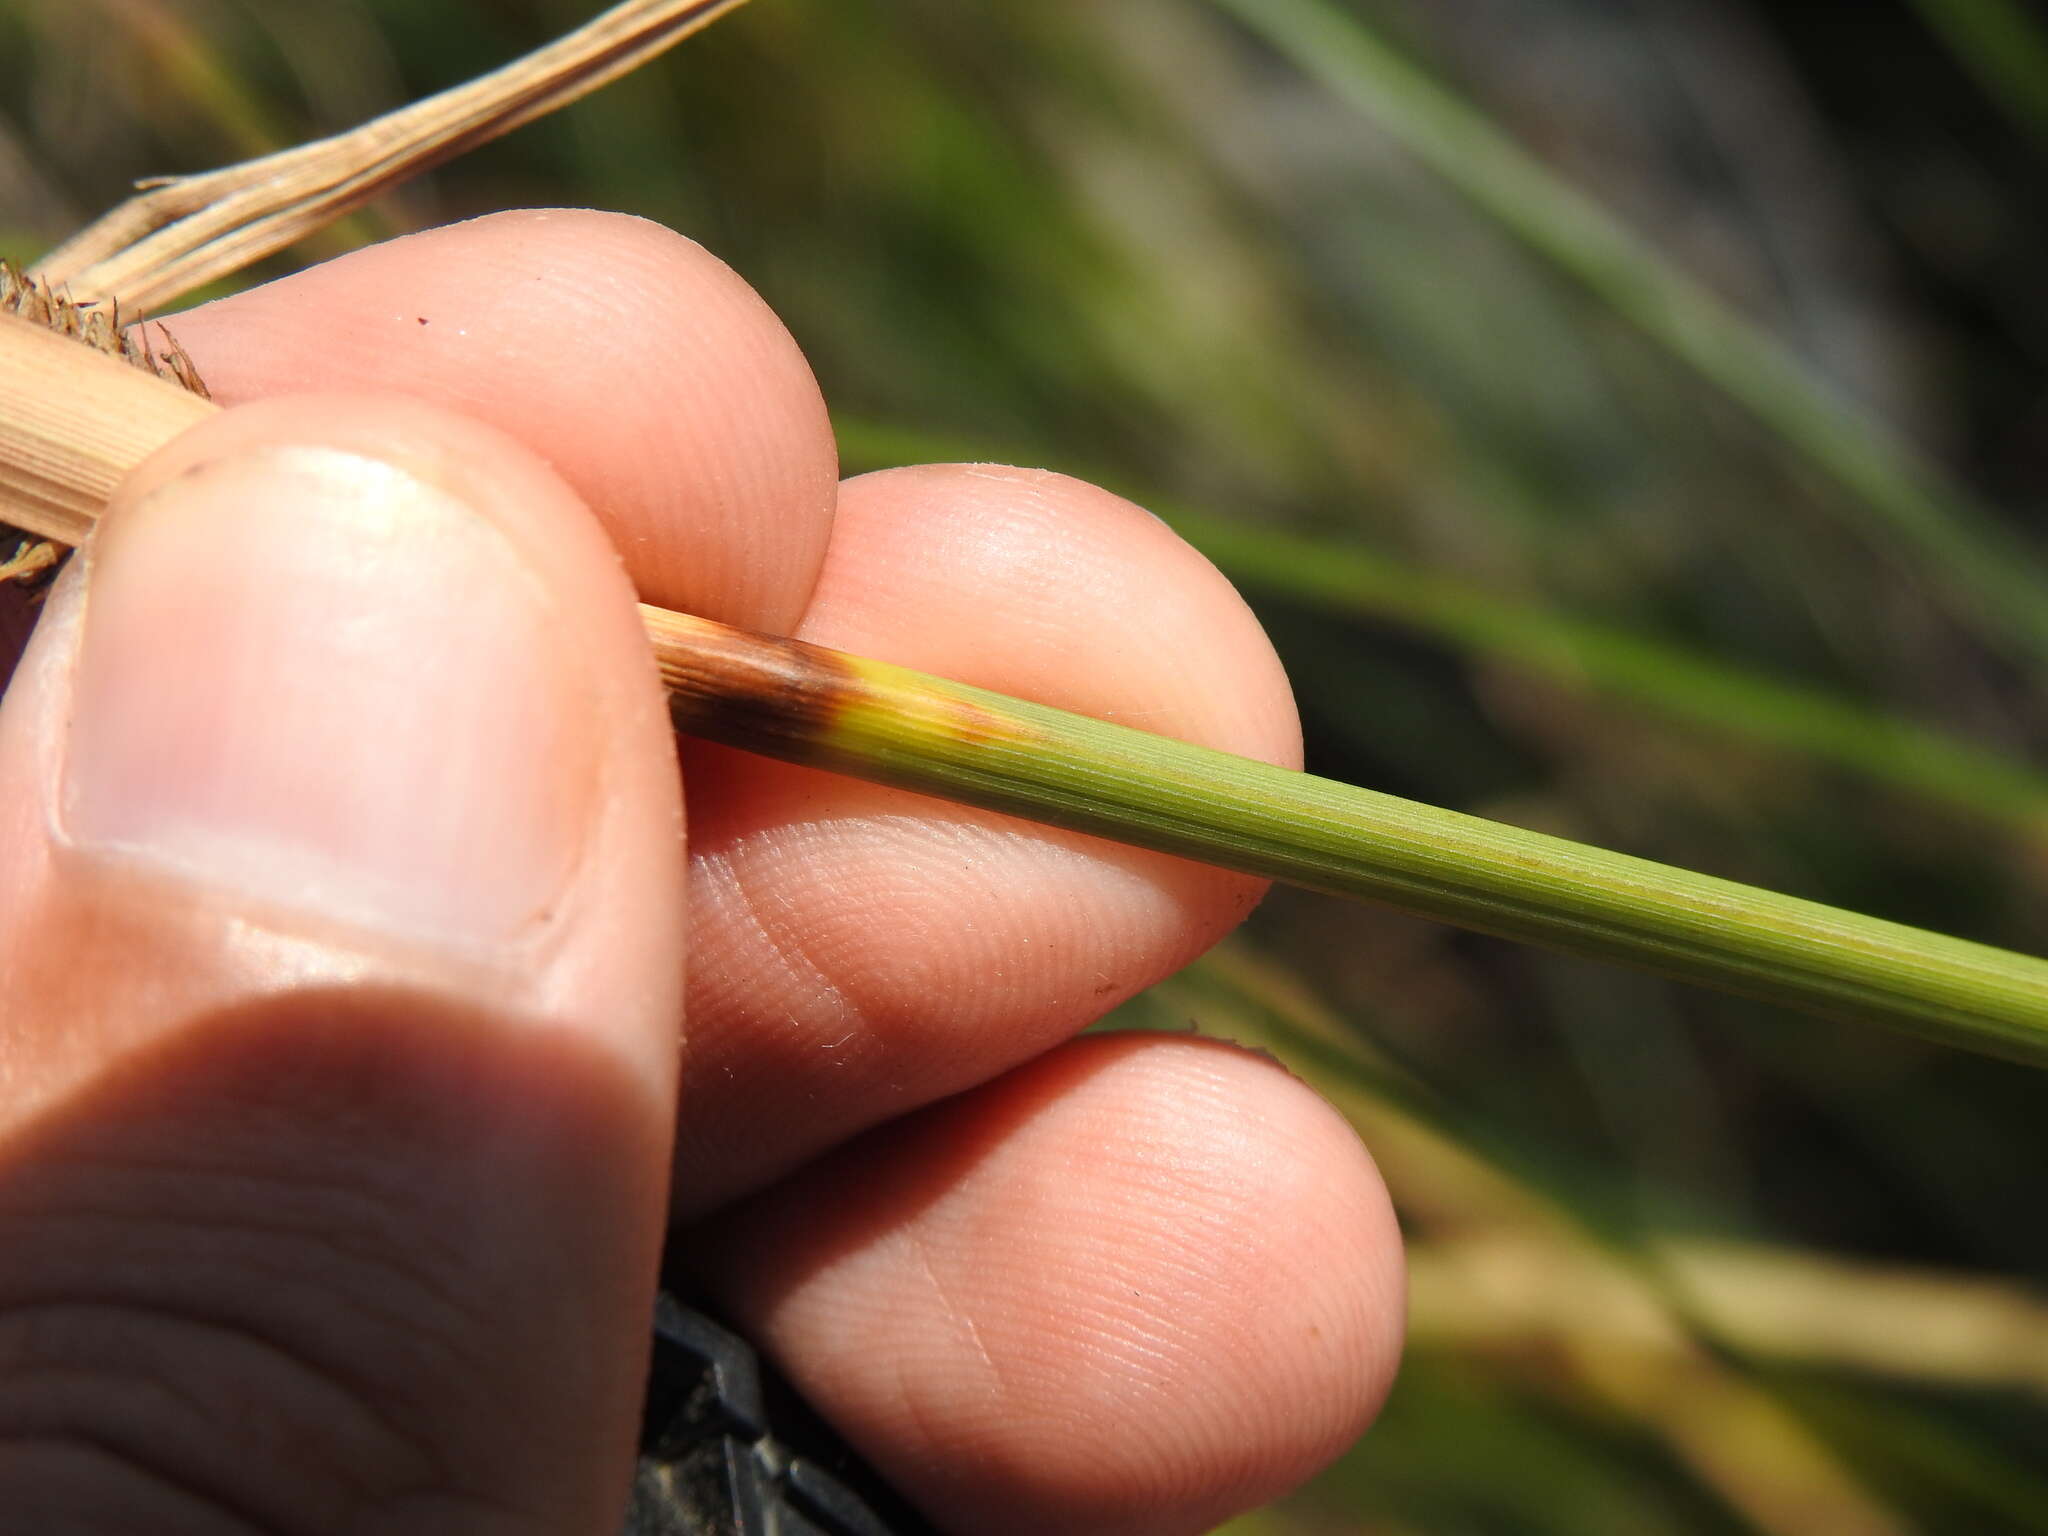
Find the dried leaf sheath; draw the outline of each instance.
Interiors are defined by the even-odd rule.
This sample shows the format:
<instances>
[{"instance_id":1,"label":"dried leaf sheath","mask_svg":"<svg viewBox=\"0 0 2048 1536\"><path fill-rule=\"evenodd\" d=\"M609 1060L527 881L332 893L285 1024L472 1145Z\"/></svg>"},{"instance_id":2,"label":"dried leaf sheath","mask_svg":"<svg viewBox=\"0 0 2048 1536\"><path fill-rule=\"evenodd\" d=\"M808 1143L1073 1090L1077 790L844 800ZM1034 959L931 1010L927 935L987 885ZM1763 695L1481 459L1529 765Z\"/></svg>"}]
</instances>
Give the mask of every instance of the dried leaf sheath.
<instances>
[{"instance_id":1,"label":"dried leaf sheath","mask_svg":"<svg viewBox=\"0 0 2048 1536\"><path fill-rule=\"evenodd\" d=\"M115 301L85 303L0 261L0 316L14 317L34 328L71 340L177 385L203 400L210 398L190 358L167 333L151 334L151 326L127 326ZM0 496L0 580L43 581L57 568L63 555L59 542L30 533L5 514L4 496ZM29 402L17 397L23 392L0 383L0 398L8 412L9 436L25 438L32 427ZM64 453L64 444L45 434L38 444L39 457L47 466ZM19 383L32 388L34 375L31 371Z\"/></svg>"},{"instance_id":2,"label":"dried leaf sheath","mask_svg":"<svg viewBox=\"0 0 2048 1536\"><path fill-rule=\"evenodd\" d=\"M127 351L80 344L83 339L11 311L0 313L0 524L63 545L77 545L85 536L124 473L166 441L216 410L208 400L128 358Z\"/></svg>"}]
</instances>

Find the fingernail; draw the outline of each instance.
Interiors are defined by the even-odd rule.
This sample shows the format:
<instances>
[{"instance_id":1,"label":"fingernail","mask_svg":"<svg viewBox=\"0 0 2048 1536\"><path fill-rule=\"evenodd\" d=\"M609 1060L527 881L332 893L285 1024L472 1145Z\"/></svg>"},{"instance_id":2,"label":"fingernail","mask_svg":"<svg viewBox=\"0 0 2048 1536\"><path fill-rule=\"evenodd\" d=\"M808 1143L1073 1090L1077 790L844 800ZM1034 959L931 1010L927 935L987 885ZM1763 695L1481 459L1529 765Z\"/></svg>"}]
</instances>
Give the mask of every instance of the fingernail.
<instances>
[{"instance_id":1,"label":"fingernail","mask_svg":"<svg viewBox=\"0 0 2048 1536\"><path fill-rule=\"evenodd\" d=\"M554 592L489 517L394 465L327 447L283 445L205 463L110 514L92 543L59 817L73 845L156 865L229 898L465 946L502 944L545 917L574 871L593 813L599 731Z\"/></svg>"}]
</instances>

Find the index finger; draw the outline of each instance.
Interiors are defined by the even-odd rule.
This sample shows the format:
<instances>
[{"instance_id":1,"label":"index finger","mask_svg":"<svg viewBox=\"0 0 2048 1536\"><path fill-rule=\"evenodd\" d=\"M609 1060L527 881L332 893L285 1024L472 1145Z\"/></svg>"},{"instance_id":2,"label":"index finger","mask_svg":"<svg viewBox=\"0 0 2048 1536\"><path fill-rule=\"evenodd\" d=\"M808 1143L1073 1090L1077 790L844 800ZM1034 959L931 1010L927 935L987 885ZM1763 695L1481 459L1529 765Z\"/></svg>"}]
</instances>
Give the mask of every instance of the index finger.
<instances>
[{"instance_id":1,"label":"index finger","mask_svg":"<svg viewBox=\"0 0 2048 1536\"><path fill-rule=\"evenodd\" d=\"M545 457L599 515L644 600L754 629L788 633L801 615L825 555L836 491L837 459L825 406L807 363L779 319L740 277L695 242L644 219L584 211L523 211L493 215L380 244L172 318L168 324L222 404L305 390L394 392L423 398L499 427Z\"/></svg>"}]
</instances>

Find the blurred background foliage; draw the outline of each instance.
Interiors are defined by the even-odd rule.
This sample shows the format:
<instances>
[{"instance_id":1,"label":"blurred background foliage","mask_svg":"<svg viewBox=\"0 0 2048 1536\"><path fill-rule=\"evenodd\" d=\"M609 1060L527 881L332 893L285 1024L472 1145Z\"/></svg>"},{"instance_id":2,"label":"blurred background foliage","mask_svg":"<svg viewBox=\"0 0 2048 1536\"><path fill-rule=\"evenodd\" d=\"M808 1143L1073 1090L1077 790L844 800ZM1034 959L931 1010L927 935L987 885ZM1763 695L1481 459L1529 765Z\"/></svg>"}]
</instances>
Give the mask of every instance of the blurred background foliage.
<instances>
[{"instance_id":1,"label":"blurred background foliage","mask_svg":"<svg viewBox=\"0 0 2048 1536\"><path fill-rule=\"evenodd\" d=\"M1320 773L2006 946L2048 950L2048 607L2041 522L2048 456L2048 22L2022 0L1010 0L762 0L637 76L393 195L292 259L503 206L595 204L658 218L712 246L763 291L807 348L838 418L848 471L952 457L1039 463L1101 480L1173 520L1247 590L1289 664ZM1413 1345L1381 1426L1319 1481L1231 1532L1838 1533L2048 1531L2048 1095L2033 1073L1283 890L1224 951L1126 1007L1117 1023L1213 1031L1271 1048L1345 1107L1382 1158L1413 1243ZM134 176L207 167L331 131L494 66L594 13L589 0L0 0L0 253L30 257L123 196Z\"/></svg>"}]
</instances>

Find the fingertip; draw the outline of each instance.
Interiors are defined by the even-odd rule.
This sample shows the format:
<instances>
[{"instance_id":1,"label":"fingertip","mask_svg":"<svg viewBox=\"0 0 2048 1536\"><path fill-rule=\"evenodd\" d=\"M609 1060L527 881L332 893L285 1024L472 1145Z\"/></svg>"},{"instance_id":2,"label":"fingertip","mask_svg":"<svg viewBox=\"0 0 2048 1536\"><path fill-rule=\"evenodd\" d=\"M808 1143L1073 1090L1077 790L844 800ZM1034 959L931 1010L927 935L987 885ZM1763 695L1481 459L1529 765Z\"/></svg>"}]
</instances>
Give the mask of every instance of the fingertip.
<instances>
[{"instance_id":1,"label":"fingertip","mask_svg":"<svg viewBox=\"0 0 2048 1536\"><path fill-rule=\"evenodd\" d=\"M548 460L597 512L648 602L779 633L796 623L827 546L837 479L836 448L820 391L795 341L755 291L707 249L647 219L576 209L499 213L384 243L170 319L169 327L195 359L217 398L230 403L307 390L403 391L497 426Z\"/></svg>"},{"instance_id":2,"label":"fingertip","mask_svg":"<svg viewBox=\"0 0 2048 1536\"><path fill-rule=\"evenodd\" d=\"M1194 1533L1291 1488L1349 1445L1377 1413L1397 1366L1404 1305L1399 1232L1379 1176L1348 1125L1301 1084L1263 1058L1210 1042L1113 1035L1083 1039L984 1088L878 1132L743 1209L709 1260L723 1299L763 1333L819 1404L943 1523L975 1532Z\"/></svg>"},{"instance_id":3,"label":"fingertip","mask_svg":"<svg viewBox=\"0 0 2048 1536\"><path fill-rule=\"evenodd\" d=\"M804 638L1159 734L1291 767L1300 766L1300 728L1286 676L1256 617L1222 573L1158 517L1112 492L1058 472L984 464L938 464L884 470L850 479L841 488L834 543L802 631Z\"/></svg>"}]
</instances>

